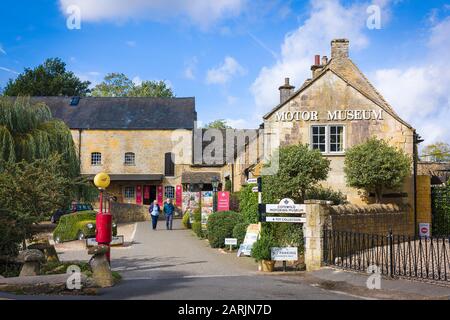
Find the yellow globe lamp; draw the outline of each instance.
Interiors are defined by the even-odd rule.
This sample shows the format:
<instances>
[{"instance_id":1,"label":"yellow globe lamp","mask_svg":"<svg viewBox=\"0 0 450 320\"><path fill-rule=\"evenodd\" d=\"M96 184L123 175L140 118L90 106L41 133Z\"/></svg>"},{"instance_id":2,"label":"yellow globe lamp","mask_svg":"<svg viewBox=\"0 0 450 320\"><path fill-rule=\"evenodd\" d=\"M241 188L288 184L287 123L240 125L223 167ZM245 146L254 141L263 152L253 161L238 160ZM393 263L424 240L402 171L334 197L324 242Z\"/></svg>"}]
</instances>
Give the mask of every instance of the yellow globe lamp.
<instances>
[{"instance_id":1,"label":"yellow globe lamp","mask_svg":"<svg viewBox=\"0 0 450 320\"><path fill-rule=\"evenodd\" d=\"M95 176L94 181L95 186L100 189L106 189L110 184L110 179L109 175L103 172L102 172L100 173L99 173Z\"/></svg>"}]
</instances>

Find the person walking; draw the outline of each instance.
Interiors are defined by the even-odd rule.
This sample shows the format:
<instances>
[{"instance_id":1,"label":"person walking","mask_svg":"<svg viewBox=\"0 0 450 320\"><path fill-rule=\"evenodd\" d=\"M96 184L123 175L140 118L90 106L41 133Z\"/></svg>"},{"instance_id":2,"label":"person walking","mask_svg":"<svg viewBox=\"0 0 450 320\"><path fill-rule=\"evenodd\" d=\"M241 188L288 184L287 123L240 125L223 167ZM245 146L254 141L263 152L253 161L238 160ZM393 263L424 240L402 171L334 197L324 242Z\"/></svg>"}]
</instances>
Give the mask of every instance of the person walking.
<instances>
[{"instance_id":1,"label":"person walking","mask_svg":"<svg viewBox=\"0 0 450 320\"><path fill-rule=\"evenodd\" d=\"M152 223L153 230L156 230L157 226L157 224L160 212L160 207L157 201L158 200L154 200L149 209L150 215L151 215Z\"/></svg>"},{"instance_id":2,"label":"person walking","mask_svg":"<svg viewBox=\"0 0 450 320\"><path fill-rule=\"evenodd\" d=\"M163 210L164 210L166 220L166 224L167 230L172 230L173 218L173 216L175 208L170 198L167 198L166 202L165 202Z\"/></svg>"}]
</instances>

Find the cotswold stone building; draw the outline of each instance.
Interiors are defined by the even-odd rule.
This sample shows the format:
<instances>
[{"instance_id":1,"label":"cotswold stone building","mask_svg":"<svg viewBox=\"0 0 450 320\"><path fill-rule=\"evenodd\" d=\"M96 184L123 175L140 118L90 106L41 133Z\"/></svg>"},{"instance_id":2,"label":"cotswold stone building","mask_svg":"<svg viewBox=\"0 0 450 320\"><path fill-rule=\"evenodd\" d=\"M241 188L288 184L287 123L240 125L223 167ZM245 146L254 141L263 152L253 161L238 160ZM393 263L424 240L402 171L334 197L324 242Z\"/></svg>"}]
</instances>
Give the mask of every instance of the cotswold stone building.
<instances>
[{"instance_id":1,"label":"cotswold stone building","mask_svg":"<svg viewBox=\"0 0 450 320\"><path fill-rule=\"evenodd\" d=\"M194 98L141 98L55 97L32 97L32 103L43 102L51 109L53 116L63 120L70 128L79 156L82 174L92 178L99 172L107 172L111 178L111 184L107 191L117 198L117 202L147 205L154 200L161 202L166 198L174 199L177 206L181 206L182 191L205 191L212 190L211 180L216 176L221 182L220 188L225 185L226 180L232 180L232 166L225 163L223 157L211 165L203 161L202 153L207 144L202 143L204 131L196 128L197 115ZM195 145L200 149L199 161L194 161Z\"/></svg>"},{"instance_id":2,"label":"cotswold stone building","mask_svg":"<svg viewBox=\"0 0 450 320\"><path fill-rule=\"evenodd\" d=\"M343 192L351 203L359 204L364 202L359 191L346 186L344 170L345 150L353 146L361 143L373 136L386 140L392 145L403 150L413 158L415 143L415 129L399 117L395 111L373 86L349 57L349 41L345 39L336 39L331 42L331 58L316 56L314 64L311 68L312 74L297 91L290 83L288 77L280 88L280 103L263 117L265 139L277 137L280 145L298 144L297 143L309 144L311 148L318 149L331 161L331 171L324 185ZM387 200L414 205L414 183L413 174L405 182L401 192L387 191L384 196Z\"/></svg>"}]
</instances>

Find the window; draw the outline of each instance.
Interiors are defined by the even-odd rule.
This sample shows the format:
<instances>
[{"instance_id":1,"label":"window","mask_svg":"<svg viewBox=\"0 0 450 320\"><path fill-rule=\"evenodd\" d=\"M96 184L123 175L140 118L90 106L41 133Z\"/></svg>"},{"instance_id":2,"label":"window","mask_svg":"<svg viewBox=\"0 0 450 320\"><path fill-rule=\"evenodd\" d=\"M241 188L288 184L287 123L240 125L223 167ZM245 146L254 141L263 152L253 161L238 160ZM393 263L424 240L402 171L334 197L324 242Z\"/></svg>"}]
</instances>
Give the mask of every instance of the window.
<instances>
[{"instance_id":1,"label":"window","mask_svg":"<svg viewBox=\"0 0 450 320\"><path fill-rule=\"evenodd\" d=\"M171 186L165 186L165 198L168 199L166 198L174 199L175 197L175 187Z\"/></svg>"},{"instance_id":2,"label":"window","mask_svg":"<svg viewBox=\"0 0 450 320\"><path fill-rule=\"evenodd\" d=\"M135 197L135 187L133 186L128 186L124 188L124 198L129 199L134 199Z\"/></svg>"},{"instance_id":3,"label":"window","mask_svg":"<svg viewBox=\"0 0 450 320\"><path fill-rule=\"evenodd\" d=\"M343 152L343 133L344 129L343 126L331 126L329 127L330 131L330 147L329 151L332 152Z\"/></svg>"},{"instance_id":4,"label":"window","mask_svg":"<svg viewBox=\"0 0 450 320\"><path fill-rule=\"evenodd\" d=\"M311 144L313 149L317 149L324 153L340 153L344 152L344 126L340 125L331 125L325 126L312 126L311 134L312 140Z\"/></svg>"},{"instance_id":5,"label":"window","mask_svg":"<svg viewBox=\"0 0 450 320\"><path fill-rule=\"evenodd\" d=\"M135 153L130 152L126 152L128 153L125 153L124 164L127 165L134 166L135 164Z\"/></svg>"},{"instance_id":6,"label":"window","mask_svg":"<svg viewBox=\"0 0 450 320\"><path fill-rule=\"evenodd\" d=\"M165 176L174 176L175 174L175 163L174 165L175 155L172 153L166 153L165 156Z\"/></svg>"},{"instance_id":7,"label":"window","mask_svg":"<svg viewBox=\"0 0 450 320\"><path fill-rule=\"evenodd\" d=\"M322 152L326 152L326 126L313 126L312 129L312 145L313 149L318 149Z\"/></svg>"},{"instance_id":8,"label":"window","mask_svg":"<svg viewBox=\"0 0 450 320\"><path fill-rule=\"evenodd\" d=\"M93 152L92 154L91 152L91 165L93 166L97 166L101 165L101 153L97 152Z\"/></svg>"}]
</instances>

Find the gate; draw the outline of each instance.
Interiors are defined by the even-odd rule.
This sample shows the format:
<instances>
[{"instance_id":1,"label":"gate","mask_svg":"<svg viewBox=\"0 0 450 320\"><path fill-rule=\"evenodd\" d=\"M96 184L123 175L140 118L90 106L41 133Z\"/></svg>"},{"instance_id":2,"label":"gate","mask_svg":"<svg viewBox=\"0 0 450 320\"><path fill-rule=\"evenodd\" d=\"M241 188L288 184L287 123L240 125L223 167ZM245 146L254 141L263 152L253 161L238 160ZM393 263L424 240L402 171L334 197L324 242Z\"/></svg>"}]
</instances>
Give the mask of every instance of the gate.
<instances>
[{"instance_id":1,"label":"gate","mask_svg":"<svg viewBox=\"0 0 450 320\"><path fill-rule=\"evenodd\" d=\"M324 264L334 267L367 273L370 266L376 266L380 273L392 277L397 277L426 280L450 285L450 248L449 243L450 237L418 237L389 234L383 235L366 234L342 231L324 230L323 247Z\"/></svg>"},{"instance_id":2,"label":"gate","mask_svg":"<svg viewBox=\"0 0 450 320\"><path fill-rule=\"evenodd\" d=\"M432 236L446 236L450 235L450 186L446 186L444 187L432 187Z\"/></svg>"}]
</instances>

